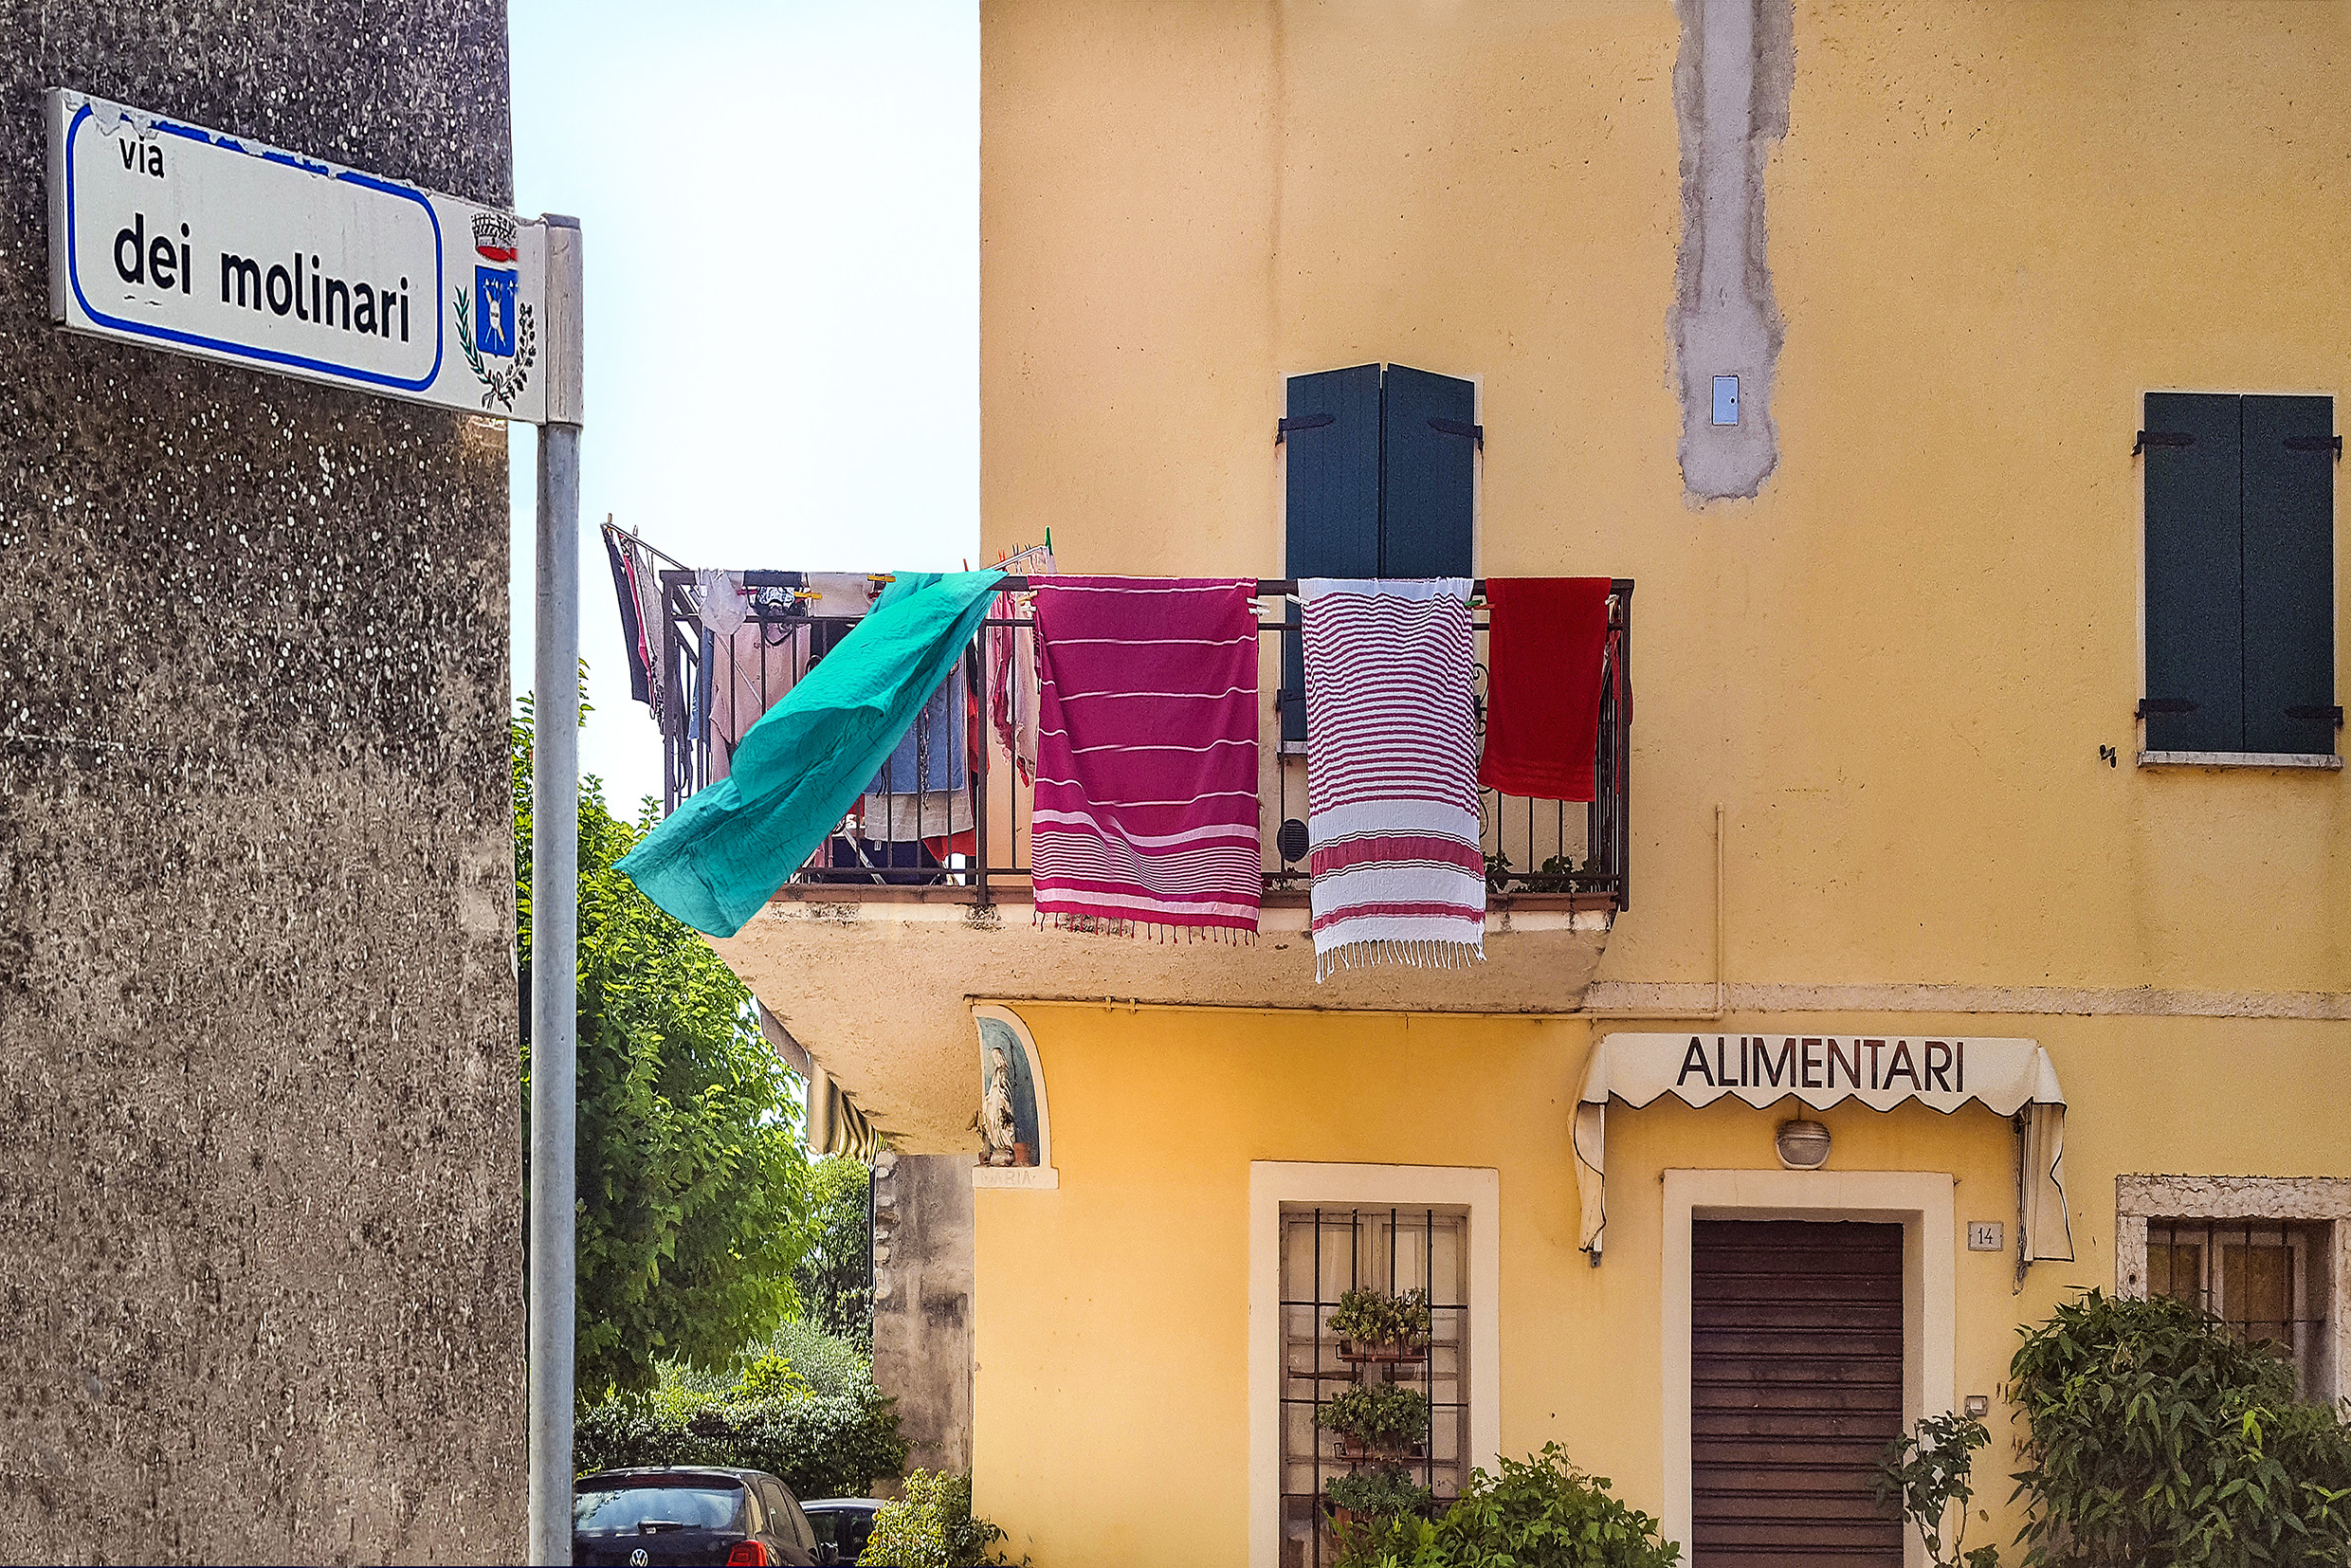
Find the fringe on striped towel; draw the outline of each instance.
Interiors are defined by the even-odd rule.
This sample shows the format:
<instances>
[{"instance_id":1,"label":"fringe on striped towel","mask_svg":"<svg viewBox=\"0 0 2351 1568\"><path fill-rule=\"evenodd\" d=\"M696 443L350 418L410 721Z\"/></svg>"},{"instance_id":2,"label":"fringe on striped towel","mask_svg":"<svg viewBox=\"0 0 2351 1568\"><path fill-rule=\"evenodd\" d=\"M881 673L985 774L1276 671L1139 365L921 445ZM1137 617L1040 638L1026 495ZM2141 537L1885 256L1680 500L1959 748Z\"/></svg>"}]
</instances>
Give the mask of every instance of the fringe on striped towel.
<instances>
[{"instance_id":1,"label":"fringe on striped towel","mask_svg":"<svg viewBox=\"0 0 2351 1568\"><path fill-rule=\"evenodd\" d=\"M1307 715L1310 903L1318 984L1335 971L1380 964L1452 968L1482 959L1486 885L1481 843L1473 695L1474 663L1467 580L1309 579L1300 583Z\"/></svg>"},{"instance_id":2,"label":"fringe on striped towel","mask_svg":"<svg viewBox=\"0 0 2351 1568\"><path fill-rule=\"evenodd\" d=\"M1484 958L1482 944L1449 940L1375 939L1351 942L1317 953L1317 983L1339 971L1387 965L1420 968L1462 969Z\"/></svg>"},{"instance_id":3,"label":"fringe on striped towel","mask_svg":"<svg viewBox=\"0 0 2351 1568\"><path fill-rule=\"evenodd\" d=\"M1230 945L1255 945L1257 933L1230 926L1180 926L1160 922L1129 921L1114 918L1038 911L1035 917L1036 926L1085 934L1135 938L1166 943L1211 941Z\"/></svg>"}]
</instances>

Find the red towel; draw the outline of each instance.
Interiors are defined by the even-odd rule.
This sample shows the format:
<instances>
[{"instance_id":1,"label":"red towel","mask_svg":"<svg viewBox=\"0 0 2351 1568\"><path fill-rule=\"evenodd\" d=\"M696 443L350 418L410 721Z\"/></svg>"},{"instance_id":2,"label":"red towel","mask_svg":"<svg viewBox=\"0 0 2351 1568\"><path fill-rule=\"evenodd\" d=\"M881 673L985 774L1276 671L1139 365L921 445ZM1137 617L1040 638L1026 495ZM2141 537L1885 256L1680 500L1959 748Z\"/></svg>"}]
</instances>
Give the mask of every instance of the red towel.
<instances>
[{"instance_id":1,"label":"red towel","mask_svg":"<svg viewBox=\"0 0 2351 1568\"><path fill-rule=\"evenodd\" d=\"M1489 578L1486 590L1490 624L1487 724L1479 773L1480 785L1517 796L1588 803L1594 796L1597 730L1612 578Z\"/></svg>"}]
</instances>

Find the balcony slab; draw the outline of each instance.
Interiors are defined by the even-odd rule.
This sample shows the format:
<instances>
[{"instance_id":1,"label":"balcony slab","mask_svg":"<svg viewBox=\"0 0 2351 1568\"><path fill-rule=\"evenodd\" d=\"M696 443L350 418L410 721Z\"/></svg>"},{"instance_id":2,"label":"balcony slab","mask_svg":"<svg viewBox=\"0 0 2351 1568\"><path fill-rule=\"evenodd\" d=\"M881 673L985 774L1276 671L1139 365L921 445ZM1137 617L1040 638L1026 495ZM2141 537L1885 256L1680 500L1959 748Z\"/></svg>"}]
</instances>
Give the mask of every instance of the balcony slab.
<instances>
[{"instance_id":1,"label":"balcony slab","mask_svg":"<svg viewBox=\"0 0 2351 1568\"><path fill-rule=\"evenodd\" d=\"M1613 902L1604 895L1516 895L1489 901L1485 959L1455 970L1385 966L1342 972L1316 984L1304 891L1268 893L1256 942L1109 937L1038 927L1025 887L982 904L971 888L793 885L735 937L713 943L726 962L903 1153L942 1154L977 1148L978 1048L968 1007L974 998L1093 1000L1328 1011L1554 1013L1577 1010L1607 941Z\"/></svg>"}]
</instances>

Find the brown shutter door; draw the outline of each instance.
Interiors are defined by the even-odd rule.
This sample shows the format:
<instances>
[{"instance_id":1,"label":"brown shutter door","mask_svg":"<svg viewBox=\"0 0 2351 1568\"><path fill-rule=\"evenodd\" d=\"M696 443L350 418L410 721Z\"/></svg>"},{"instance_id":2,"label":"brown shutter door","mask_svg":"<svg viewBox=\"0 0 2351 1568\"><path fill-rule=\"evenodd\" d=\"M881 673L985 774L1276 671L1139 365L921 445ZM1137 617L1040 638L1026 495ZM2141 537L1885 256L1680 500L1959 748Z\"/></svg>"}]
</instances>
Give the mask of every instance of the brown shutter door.
<instances>
[{"instance_id":1,"label":"brown shutter door","mask_svg":"<svg viewBox=\"0 0 2351 1568\"><path fill-rule=\"evenodd\" d=\"M1882 1448L1901 1431L1903 1399L1903 1229L1900 1225L1839 1222L1694 1220L1692 1273L1692 1396L1693 1568L1795 1568L1821 1563L1902 1565L1903 1528L1875 1504L1871 1476Z\"/></svg>"}]
</instances>

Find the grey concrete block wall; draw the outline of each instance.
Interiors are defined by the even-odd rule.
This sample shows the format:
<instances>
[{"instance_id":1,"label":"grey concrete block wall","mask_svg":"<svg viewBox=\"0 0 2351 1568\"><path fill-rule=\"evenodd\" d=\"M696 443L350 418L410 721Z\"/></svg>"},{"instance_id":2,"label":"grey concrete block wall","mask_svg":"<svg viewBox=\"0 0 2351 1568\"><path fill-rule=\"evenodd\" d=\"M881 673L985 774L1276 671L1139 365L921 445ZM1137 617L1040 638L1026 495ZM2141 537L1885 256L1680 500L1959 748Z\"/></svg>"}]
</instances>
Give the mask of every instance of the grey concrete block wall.
<instances>
[{"instance_id":1,"label":"grey concrete block wall","mask_svg":"<svg viewBox=\"0 0 2351 1568\"><path fill-rule=\"evenodd\" d=\"M519 1556L523 1528L521 1211L506 761L506 435L484 422L59 333L46 320L44 89L68 85L493 203L509 199L511 153L503 0L280 5L186 0L167 8L0 1L0 1536L12 1561L489 1561Z\"/></svg>"}]
</instances>

